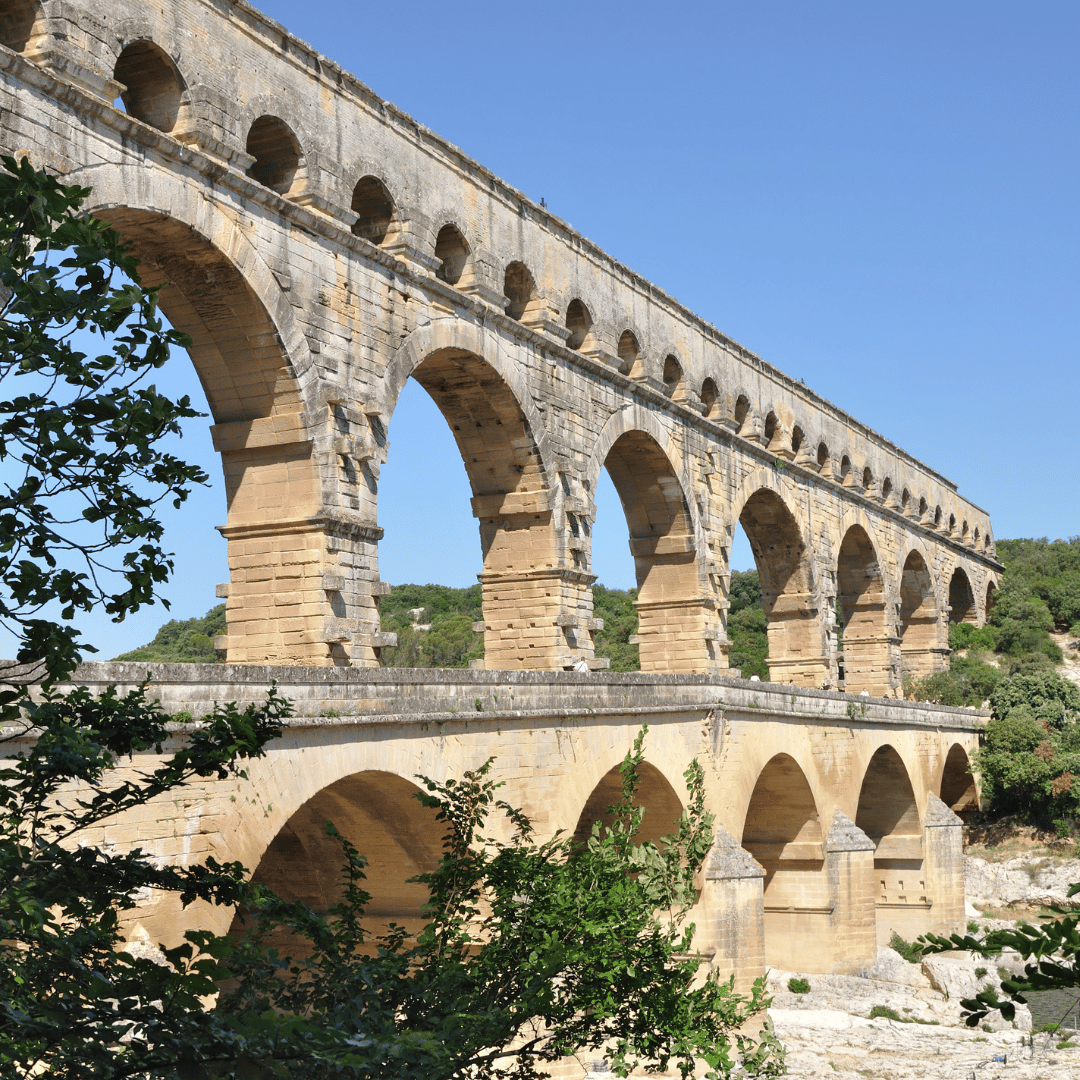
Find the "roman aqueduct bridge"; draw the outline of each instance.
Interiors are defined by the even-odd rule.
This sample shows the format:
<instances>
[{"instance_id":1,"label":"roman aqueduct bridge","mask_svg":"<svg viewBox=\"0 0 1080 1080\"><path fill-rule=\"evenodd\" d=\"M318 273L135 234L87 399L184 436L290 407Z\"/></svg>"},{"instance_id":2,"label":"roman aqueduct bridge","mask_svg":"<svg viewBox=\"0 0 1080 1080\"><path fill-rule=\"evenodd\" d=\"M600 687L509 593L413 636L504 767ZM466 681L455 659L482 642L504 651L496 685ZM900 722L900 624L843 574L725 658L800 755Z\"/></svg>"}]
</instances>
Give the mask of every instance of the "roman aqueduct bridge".
<instances>
[{"instance_id":1,"label":"roman aqueduct bridge","mask_svg":"<svg viewBox=\"0 0 1080 1080\"><path fill-rule=\"evenodd\" d=\"M250 694L271 675L310 706L244 793L216 789L113 836L110 841L154 840L164 857L197 858L201 845L268 866L309 867L296 893L318 898L318 845L308 826L328 806L385 847L386 913L409 907L404 869L422 864L432 838L403 800L417 771L443 776L497 753L520 803L552 827L573 828L604 801L605 784L641 721L652 724L655 819L679 804L682 769L694 754L710 761L710 801L724 828L702 892L719 956L748 971L814 929L825 967L858 966L883 931L951 927L963 920L957 808L977 799L966 765L981 721L974 713L899 703L902 680L947 666L949 621L983 621L1000 578L989 519L944 477L740 346L248 5L227 0L4 0L0 5L0 147L92 189L89 207L129 237L171 323L192 337L191 357L208 398L227 491L227 667L155 674L174 707ZM378 490L397 398L410 377L431 394L452 429L471 483L480 536L486 671L394 674L377 667L390 638L379 626ZM604 674L593 650L591 535L597 477L606 466L623 503L639 589L641 675ZM747 532L762 579L773 685L727 679L729 552L737 523ZM133 680L130 669L88 665L81 678ZM523 688L528 707L499 698L502 686ZM165 935L179 924L160 912L145 917Z\"/></svg>"}]
</instances>

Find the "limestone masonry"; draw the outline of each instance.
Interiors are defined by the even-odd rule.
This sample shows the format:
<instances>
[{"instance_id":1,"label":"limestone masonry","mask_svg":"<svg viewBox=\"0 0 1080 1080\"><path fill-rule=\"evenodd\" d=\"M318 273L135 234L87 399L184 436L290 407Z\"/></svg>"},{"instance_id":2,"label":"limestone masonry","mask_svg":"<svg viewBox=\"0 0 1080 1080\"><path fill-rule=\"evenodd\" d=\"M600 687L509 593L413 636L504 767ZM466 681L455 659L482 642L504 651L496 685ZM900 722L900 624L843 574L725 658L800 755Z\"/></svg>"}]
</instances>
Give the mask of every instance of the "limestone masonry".
<instances>
[{"instance_id":1,"label":"limestone masonry","mask_svg":"<svg viewBox=\"0 0 1080 1080\"><path fill-rule=\"evenodd\" d=\"M409 877L431 857L432 830L407 799L417 771L444 776L497 754L512 797L550 827L584 828L606 805L616 767L642 720L649 720L653 819L666 826L685 795L681 774L691 756L708 761L710 800L723 826L703 879L700 924L721 962L753 975L765 961L792 969L852 970L872 960L875 939L963 923L959 811L978 804L967 761L977 742L977 714L900 704L901 680L947 667L949 621L983 621L1000 578L989 518L942 476L729 339L248 5L224 0L4 0L0 5L0 148L93 189L89 207L129 237L171 323L192 337L191 357L208 396L227 489L227 668L156 669L163 694L177 710L245 695L275 676L308 712L244 785L212 785L102 838L185 859L223 850L320 905L328 899L317 825L327 813L357 829L385 881L374 915L419 914ZM426 388L452 428L470 479L482 550L485 669L466 673L379 671L379 650L393 640L379 628L378 487L396 401L409 377ZM622 499L638 576L642 675L604 675L593 651L591 536L597 476L606 465ZM736 522L747 531L760 571L768 624L770 673L780 687L727 679L729 551ZM146 924L167 938L181 927L175 913L148 898ZM136 681L143 671L88 665L80 679Z\"/></svg>"}]
</instances>

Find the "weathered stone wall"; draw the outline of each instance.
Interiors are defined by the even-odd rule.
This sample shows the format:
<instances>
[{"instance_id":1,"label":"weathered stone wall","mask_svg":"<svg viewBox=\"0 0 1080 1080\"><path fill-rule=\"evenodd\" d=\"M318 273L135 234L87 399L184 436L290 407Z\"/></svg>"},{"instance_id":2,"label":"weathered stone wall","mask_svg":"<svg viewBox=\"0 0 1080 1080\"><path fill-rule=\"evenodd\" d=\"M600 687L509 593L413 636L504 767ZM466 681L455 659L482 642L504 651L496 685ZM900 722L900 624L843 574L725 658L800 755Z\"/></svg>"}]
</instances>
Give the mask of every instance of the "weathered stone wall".
<instances>
[{"instance_id":1,"label":"weathered stone wall","mask_svg":"<svg viewBox=\"0 0 1080 1080\"><path fill-rule=\"evenodd\" d=\"M504 796L532 816L539 836L586 830L614 798L618 767L642 724L648 725L641 795L647 837L665 834L687 798L684 772L695 757L705 769L707 808L717 816L717 844L703 871L698 911L698 946L745 984L769 966L826 971L856 971L873 963L876 940L963 928L963 877L959 859L961 821L940 802L948 758L973 753L984 717L976 712L707 676L509 671L352 670L244 665L84 664L74 680L93 689L133 686L150 671L155 692L168 710L199 716L217 701L257 701L275 679L298 713L263 758L247 764L248 779L195 783L83 838L106 847L139 844L155 857L198 863L207 856L239 860L280 890L324 911L337 898L335 849L322 830L329 817L370 859L373 922L417 922L423 897L405 879L433 866L442 832L411 797L421 774L444 780L495 757L494 778L505 782ZM135 915L153 937L172 942L189 926L230 927L231 910L176 909L174 898L150 895Z\"/></svg>"},{"instance_id":2,"label":"weathered stone wall","mask_svg":"<svg viewBox=\"0 0 1080 1080\"><path fill-rule=\"evenodd\" d=\"M193 337L191 356L210 401L228 496L227 648L230 661L371 667L389 639L379 627L378 490L395 403L408 378L416 378L435 399L454 432L471 481L481 540L486 665L494 669L558 670L593 660L591 532L597 476L606 465L622 497L638 577L643 671L717 673L726 669L729 554L735 524L741 521L755 551L765 593L774 680L895 696L904 674L922 675L946 665L948 619L982 620L999 577L989 519L945 478L741 347L246 4L180 0L160 7L141 0L18 0L0 27L0 146L94 189L89 204L131 238L149 281L168 281L162 304L173 323Z\"/></svg>"}]
</instances>

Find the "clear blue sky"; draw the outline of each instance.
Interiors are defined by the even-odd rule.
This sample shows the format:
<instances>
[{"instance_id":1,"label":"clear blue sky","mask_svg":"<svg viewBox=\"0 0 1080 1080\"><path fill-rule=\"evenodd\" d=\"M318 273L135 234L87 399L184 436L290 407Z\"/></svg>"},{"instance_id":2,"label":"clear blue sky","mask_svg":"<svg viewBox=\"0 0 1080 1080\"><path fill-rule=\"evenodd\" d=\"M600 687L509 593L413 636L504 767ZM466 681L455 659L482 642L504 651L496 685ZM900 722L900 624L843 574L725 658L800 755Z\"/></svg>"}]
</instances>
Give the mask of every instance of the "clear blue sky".
<instances>
[{"instance_id":1,"label":"clear blue sky","mask_svg":"<svg viewBox=\"0 0 1080 1080\"><path fill-rule=\"evenodd\" d=\"M1078 133L1080 6L1075 3L667 3L411 3L407 6L327 2L300 5L273 0L261 9L536 200L724 331L957 482L962 493L989 511L997 538L1080 533L1078 306ZM464 475L445 424L426 415L423 392L416 388L393 420L380 500L385 580L474 583L480 556ZM205 432L191 432L184 449L207 455L216 486L181 516L169 534L179 557L173 614L200 615L213 603L213 583L225 580L224 546L210 527L224 521L224 500ZM610 490L598 509L596 568L606 585L633 583L620 512ZM148 639L165 615L155 611L116 628L102 623L89 631L107 657ZM194 385L189 363L177 357L176 377ZM737 569L752 562L745 548L734 557Z\"/></svg>"}]
</instances>

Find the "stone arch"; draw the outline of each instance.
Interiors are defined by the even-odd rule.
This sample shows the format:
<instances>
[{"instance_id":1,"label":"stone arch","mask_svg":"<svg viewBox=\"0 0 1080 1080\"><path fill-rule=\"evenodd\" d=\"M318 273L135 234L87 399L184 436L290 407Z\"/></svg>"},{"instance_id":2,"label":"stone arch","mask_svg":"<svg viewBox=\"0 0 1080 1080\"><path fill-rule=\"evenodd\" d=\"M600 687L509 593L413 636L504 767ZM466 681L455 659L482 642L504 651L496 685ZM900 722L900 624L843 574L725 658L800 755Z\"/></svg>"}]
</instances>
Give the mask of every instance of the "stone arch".
<instances>
[{"instance_id":1,"label":"stone arch","mask_svg":"<svg viewBox=\"0 0 1080 1080\"><path fill-rule=\"evenodd\" d=\"M736 433L745 436L749 431L753 416L749 396L744 393L739 393L736 399L733 414Z\"/></svg>"},{"instance_id":2,"label":"stone arch","mask_svg":"<svg viewBox=\"0 0 1080 1080\"><path fill-rule=\"evenodd\" d=\"M645 810L636 838L639 843L650 841L656 843L675 832L683 810L683 804L675 789L660 769L647 761L642 761L638 772L640 783L636 803ZM620 762L608 770L598 781L590 793L578 817L574 830L575 843L582 844L587 842L597 821L609 826L615 818L607 809L621 799L622 779Z\"/></svg>"},{"instance_id":3,"label":"stone arch","mask_svg":"<svg viewBox=\"0 0 1080 1080\"><path fill-rule=\"evenodd\" d=\"M843 640L843 674L847 693L858 693L866 689L871 695L886 696L895 688L895 659L891 654L891 641L887 624L885 584L876 545L863 525L856 524L848 528L838 549L836 574L838 618Z\"/></svg>"},{"instance_id":4,"label":"stone arch","mask_svg":"<svg viewBox=\"0 0 1080 1080\"><path fill-rule=\"evenodd\" d=\"M733 516L742 526L753 552L761 584L763 605L767 621L770 680L817 688L831 681L831 666L823 636L821 608L812 566L812 547L799 520L789 505L795 501L786 484L776 478L776 470L761 469L746 480L733 505Z\"/></svg>"},{"instance_id":5,"label":"stone arch","mask_svg":"<svg viewBox=\"0 0 1080 1080\"><path fill-rule=\"evenodd\" d=\"M114 80L122 85L121 99L128 114L168 134L180 129L187 129L191 123L186 82L176 64L166 51L153 41L143 38L127 43L117 59L113 73Z\"/></svg>"},{"instance_id":6,"label":"stone arch","mask_svg":"<svg viewBox=\"0 0 1080 1080\"><path fill-rule=\"evenodd\" d=\"M951 575L949 585L949 623L958 623L963 622L974 623L978 621L978 616L973 589L968 575L963 567L956 567Z\"/></svg>"},{"instance_id":7,"label":"stone arch","mask_svg":"<svg viewBox=\"0 0 1080 1080\"><path fill-rule=\"evenodd\" d=\"M30 51L33 43L42 33L42 22L40 5L34 0L7 0L0 9L0 43L15 52L22 53Z\"/></svg>"},{"instance_id":8,"label":"stone arch","mask_svg":"<svg viewBox=\"0 0 1080 1080\"><path fill-rule=\"evenodd\" d=\"M864 493L869 494L872 492L874 481L872 469L867 465L862 470L861 486Z\"/></svg>"},{"instance_id":9,"label":"stone arch","mask_svg":"<svg viewBox=\"0 0 1080 1080\"><path fill-rule=\"evenodd\" d=\"M805 449L807 440L804 429L799 424L795 424L792 429L790 445L791 453L793 457L798 457Z\"/></svg>"},{"instance_id":10,"label":"stone arch","mask_svg":"<svg viewBox=\"0 0 1080 1080\"><path fill-rule=\"evenodd\" d=\"M556 474L548 466L541 436L545 429L528 396L516 385L519 372L505 354L497 334L447 318L416 331L396 353L384 375L384 413L388 424L402 387L412 376L435 402L450 427L462 458L472 491L472 512L479 521L485 637L485 667L492 669L558 669L570 666L583 654L591 658L591 638L580 640L575 631L579 620L559 622L562 615L591 607L585 573L564 566L554 508Z\"/></svg>"},{"instance_id":11,"label":"stone arch","mask_svg":"<svg viewBox=\"0 0 1080 1080\"><path fill-rule=\"evenodd\" d=\"M434 249L434 257L441 263L435 272L436 277L448 284L459 287L469 284L473 280L472 259L472 251L462 230L454 222L447 222L442 225L437 234Z\"/></svg>"},{"instance_id":12,"label":"stone arch","mask_svg":"<svg viewBox=\"0 0 1080 1080\"><path fill-rule=\"evenodd\" d=\"M369 861L363 888L372 896L365 911L364 926L369 932L380 933L393 921L415 936L426 921L422 908L429 898L426 885L408 880L436 868L441 854L445 823L438 821L435 810L422 806L414 796L421 790L413 783L392 772L367 770L340 778L312 796L291 814L264 850L251 880L269 886L285 900L301 902L321 915L343 899L343 858L339 841L325 833L327 820ZM279 933L271 944L284 950L300 941ZM243 933L243 913L235 914L231 934Z\"/></svg>"},{"instance_id":13,"label":"stone arch","mask_svg":"<svg viewBox=\"0 0 1080 1080\"><path fill-rule=\"evenodd\" d=\"M983 616L984 622L988 619L993 609L996 599L996 595L998 591L998 586L995 580L990 579L987 583L984 601L984 607Z\"/></svg>"},{"instance_id":14,"label":"stone arch","mask_svg":"<svg viewBox=\"0 0 1080 1080\"><path fill-rule=\"evenodd\" d=\"M891 478L886 476L882 484L880 498L881 502L887 505L891 503L893 491L893 483Z\"/></svg>"},{"instance_id":15,"label":"stone arch","mask_svg":"<svg viewBox=\"0 0 1080 1080\"><path fill-rule=\"evenodd\" d=\"M580 298L576 297L571 299L566 308L565 325L569 333L566 344L568 348L577 351L587 347L595 347L595 336L593 330L593 318L588 308Z\"/></svg>"},{"instance_id":16,"label":"stone arch","mask_svg":"<svg viewBox=\"0 0 1080 1080\"><path fill-rule=\"evenodd\" d=\"M593 448L588 471L589 490L595 492L600 469L606 466L622 503L637 573L640 661L642 671L690 672L711 670L717 664L713 642L705 639L711 606L703 595L698 568L699 530L695 507L688 494L694 489L666 447L670 445L671 435L650 411L639 406L616 413L607 423Z\"/></svg>"},{"instance_id":17,"label":"stone arch","mask_svg":"<svg viewBox=\"0 0 1080 1080\"><path fill-rule=\"evenodd\" d=\"M921 521L925 520L929 507L928 501L925 496L919 498L918 509L918 519Z\"/></svg>"},{"instance_id":18,"label":"stone arch","mask_svg":"<svg viewBox=\"0 0 1080 1080\"><path fill-rule=\"evenodd\" d=\"M912 547L902 566L900 586L900 622L902 671L905 677L919 679L942 669L947 650L940 641L941 623L938 592L926 553L919 547Z\"/></svg>"},{"instance_id":19,"label":"stone arch","mask_svg":"<svg viewBox=\"0 0 1080 1080\"><path fill-rule=\"evenodd\" d=\"M683 388L684 370L683 364L676 351L667 351L663 360L662 378L665 392L669 397L677 398L681 396L680 392Z\"/></svg>"},{"instance_id":20,"label":"stone arch","mask_svg":"<svg viewBox=\"0 0 1080 1080\"><path fill-rule=\"evenodd\" d=\"M775 449L773 443L783 436L783 426L775 409L769 409L766 414L762 434L762 444L769 449Z\"/></svg>"},{"instance_id":21,"label":"stone arch","mask_svg":"<svg viewBox=\"0 0 1080 1080\"><path fill-rule=\"evenodd\" d=\"M351 227L352 233L378 246L384 246L395 239L400 231L400 217L395 203L385 183L375 175L368 174L361 177L354 186L351 198L350 208L357 216Z\"/></svg>"},{"instance_id":22,"label":"stone arch","mask_svg":"<svg viewBox=\"0 0 1080 1080\"><path fill-rule=\"evenodd\" d=\"M302 617L297 609L275 604L274 593L293 594L302 589L320 590L321 565L313 562L302 571L314 580L277 583L279 552L294 549L298 535L304 534L307 547L321 549L326 541L318 516L324 501L323 481L309 428L310 404L304 397L304 377L311 363L307 340L277 282L242 232L216 212L212 204L171 174L154 174L151 182L146 169L100 166L72 174L69 181L90 184L94 191L86 208L113 224L133 246L145 284L167 283L161 294L161 308L173 324L192 338L188 351L212 408L214 445L221 452L228 512L225 527L232 580L228 603L228 659L235 662L328 663L329 646L311 635L298 642L285 623ZM237 571L265 560L266 578ZM280 612L280 621L258 613Z\"/></svg>"},{"instance_id":23,"label":"stone arch","mask_svg":"<svg viewBox=\"0 0 1080 1080\"><path fill-rule=\"evenodd\" d=\"M303 185L302 164L302 150L296 135L288 124L277 115L263 114L254 120L248 131L245 147L247 153L256 159L246 172L250 178L285 197L294 196Z\"/></svg>"},{"instance_id":24,"label":"stone arch","mask_svg":"<svg viewBox=\"0 0 1080 1080\"><path fill-rule=\"evenodd\" d=\"M828 445L822 439L818 445L816 455L816 460L818 472L822 475L832 478L831 456Z\"/></svg>"},{"instance_id":25,"label":"stone arch","mask_svg":"<svg viewBox=\"0 0 1080 1080\"><path fill-rule=\"evenodd\" d=\"M961 744L956 743L949 750L943 766L939 787L940 799L963 820L968 821L979 809L979 796L975 779L971 771L969 755Z\"/></svg>"},{"instance_id":26,"label":"stone arch","mask_svg":"<svg viewBox=\"0 0 1080 1080\"><path fill-rule=\"evenodd\" d=\"M933 524L935 528L940 528L943 520L943 512L940 505L936 505L935 508L933 518Z\"/></svg>"},{"instance_id":27,"label":"stone arch","mask_svg":"<svg viewBox=\"0 0 1080 1080\"><path fill-rule=\"evenodd\" d=\"M505 312L512 318L521 322L526 322L538 312L541 300L533 274L523 262L513 261L507 265L504 275L503 293L509 302Z\"/></svg>"},{"instance_id":28,"label":"stone arch","mask_svg":"<svg viewBox=\"0 0 1080 1080\"><path fill-rule=\"evenodd\" d=\"M640 378L644 373L644 360L638 335L630 328L622 330L617 347L618 365L621 373L633 378Z\"/></svg>"},{"instance_id":29,"label":"stone arch","mask_svg":"<svg viewBox=\"0 0 1080 1080\"><path fill-rule=\"evenodd\" d=\"M717 419L720 411L720 397L716 382L712 377L706 377L702 383L700 390L701 408L705 418L713 420Z\"/></svg>"},{"instance_id":30,"label":"stone arch","mask_svg":"<svg viewBox=\"0 0 1080 1080\"><path fill-rule=\"evenodd\" d=\"M825 864L824 838L815 798L804 771L792 756L782 752L772 757L760 771L745 816L740 844L764 867L764 929L766 965L787 970L828 970L830 965L818 966L806 953L830 938L829 882Z\"/></svg>"},{"instance_id":31,"label":"stone arch","mask_svg":"<svg viewBox=\"0 0 1080 1080\"><path fill-rule=\"evenodd\" d=\"M845 486L850 486L852 482L852 463L849 455L845 453L841 458L839 474L839 482Z\"/></svg>"},{"instance_id":32,"label":"stone arch","mask_svg":"<svg viewBox=\"0 0 1080 1080\"><path fill-rule=\"evenodd\" d=\"M857 826L875 843L874 862L876 893L877 940L879 945L887 944L894 930L910 941L924 931L930 908L924 865L924 850L920 814L909 773L899 753L887 743L877 748L867 764L861 785L855 821Z\"/></svg>"}]
</instances>

